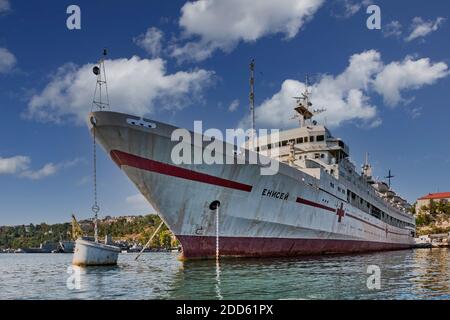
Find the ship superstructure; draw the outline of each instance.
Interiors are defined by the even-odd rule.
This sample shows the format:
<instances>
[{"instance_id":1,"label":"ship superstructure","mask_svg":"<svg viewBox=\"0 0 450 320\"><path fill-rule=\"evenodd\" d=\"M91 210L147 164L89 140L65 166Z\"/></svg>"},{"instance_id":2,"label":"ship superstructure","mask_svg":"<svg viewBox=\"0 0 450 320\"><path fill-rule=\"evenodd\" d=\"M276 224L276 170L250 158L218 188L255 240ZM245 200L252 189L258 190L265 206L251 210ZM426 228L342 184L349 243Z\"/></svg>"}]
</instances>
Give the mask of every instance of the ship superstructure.
<instances>
[{"instance_id":1,"label":"ship superstructure","mask_svg":"<svg viewBox=\"0 0 450 320\"><path fill-rule=\"evenodd\" d=\"M333 137L329 130L312 119L315 114L325 111L324 109L316 110L311 110L312 104L309 97L310 94L307 87L301 97L296 97L297 104L294 109L297 113L294 118L299 118L300 127L280 132L275 135L262 137L248 142L247 147L268 157L274 158L295 168L317 179L321 187L341 198L345 199L348 203L374 217L392 225L408 228L415 232L415 224L411 220L412 216L409 210L411 206L406 200L396 194L384 181L376 181L372 175L372 168L369 163L367 153L365 162L360 173L358 173L356 167L349 159L350 152L348 146L342 139Z\"/></svg>"}]
</instances>

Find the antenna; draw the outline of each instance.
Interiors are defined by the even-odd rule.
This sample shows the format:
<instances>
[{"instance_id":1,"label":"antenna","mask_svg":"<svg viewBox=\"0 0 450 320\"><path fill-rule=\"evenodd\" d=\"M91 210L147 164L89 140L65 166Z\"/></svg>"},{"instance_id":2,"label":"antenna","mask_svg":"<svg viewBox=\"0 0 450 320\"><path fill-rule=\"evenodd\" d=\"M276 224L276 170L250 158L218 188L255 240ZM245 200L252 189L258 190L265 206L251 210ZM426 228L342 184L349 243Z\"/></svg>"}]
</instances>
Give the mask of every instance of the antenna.
<instances>
[{"instance_id":1,"label":"antenna","mask_svg":"<svg viewBox=\"0 0 450 320\"><path fill-rule=\"evenodd\" d=\"M363 166L362 167L362 171L363 175L367 178L371 178L372 176L372 170L371 166L369 162L369 154L367 151L365 154L365 161Z\"/></svg>"},{"instance_id":2,"label":"antenna","mask_svg":"<svg viewBox=\"0 0 450 320\"><path fill-rule=\"evenodd\" d=\"M254 108L255 102L254 81L255 60L253 58L249 66L250 68L250 93L249 98L250 102L251 122L251 138L252 144L254 143L255 123L255 112Z\"/></svg>"},{"instance_id":3,"label":"antenna","mask_svg":"<svg viewBox=\"0 0 450 320\"><path fill-rule=\"evenodd\" d=\"M109 97L107 85L105 66L104 62L107 55L107 50L105 47L103 50L103 54L98 63L98 65L94 66L92 70L97 77L96 88L95 87L93 102L91 110L92 111L95 105L99 111L109 108ZM103 91L106 95L106 98L102 96Z\"/></svg>"},{"instance_id":4,"label":"antenna","mask_svg":"<svg viewBox=\"0 0 450 320\"><path fill-rule=\"evenodd\" d=\"M305 90L304 94L301 95L306 99L309 99L311 92L308 91L309 83L309 77L306 73L305 78Z\"/></svg>"},{"instance_id":5,"label":"antenna","mask_svg":"<svg viewBox=\"0 0 450 320\"><path fill-rule=\"evenodd\" d=\"M384 177L389 180L388 181L389 189L391 186L391 178L392 178L396 177L391 174L391 169L389 169L388 172L388 176Z\"/></svg>"}]
</instances>

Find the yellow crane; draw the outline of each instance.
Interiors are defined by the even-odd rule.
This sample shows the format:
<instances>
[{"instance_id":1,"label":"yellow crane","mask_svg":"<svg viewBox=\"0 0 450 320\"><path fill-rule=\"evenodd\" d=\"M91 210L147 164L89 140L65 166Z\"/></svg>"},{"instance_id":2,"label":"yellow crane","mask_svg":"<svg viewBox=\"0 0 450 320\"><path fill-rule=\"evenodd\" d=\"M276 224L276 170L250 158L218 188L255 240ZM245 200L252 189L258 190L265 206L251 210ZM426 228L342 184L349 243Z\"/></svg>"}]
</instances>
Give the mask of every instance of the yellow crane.
<instances>
[{"instance_id":1,"label":"yellow crane","mask_svg":"<svg viewBox=\"0 0 450 320\"><path fill-rule=\"evenodd\" d=\"M74 241L83 236L83 232L81 227L77 220L76 219L74 214L72 214L72 238Z\"/></svg>"}]
</instances>

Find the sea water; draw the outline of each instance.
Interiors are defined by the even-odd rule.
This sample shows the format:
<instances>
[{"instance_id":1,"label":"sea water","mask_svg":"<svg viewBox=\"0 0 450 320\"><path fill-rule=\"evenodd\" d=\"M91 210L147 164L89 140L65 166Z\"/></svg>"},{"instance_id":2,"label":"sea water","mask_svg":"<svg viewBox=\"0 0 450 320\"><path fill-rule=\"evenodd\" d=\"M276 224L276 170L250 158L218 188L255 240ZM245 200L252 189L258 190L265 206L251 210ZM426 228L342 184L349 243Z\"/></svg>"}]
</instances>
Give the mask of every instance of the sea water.
<instances>
[{"instance_id":1,"label":"sea water","mask_svg":"<svg viewBox=\"0 0 450 320\"><path fill-rule=\"evenodd\" d=\"M177 253L161 252L146 253L137 261L133 260L137 254L120 254L117 267L107 267L71 268L72 254L0 254L0 299L241 299L450 299L450 251L446 248L433 248L350 255L341 255L279 259L221 259L218 264L213 260L181 262ZM374 288L373 284L374 268L379 270L379 286Z\"/></svg>"}]
</instances>

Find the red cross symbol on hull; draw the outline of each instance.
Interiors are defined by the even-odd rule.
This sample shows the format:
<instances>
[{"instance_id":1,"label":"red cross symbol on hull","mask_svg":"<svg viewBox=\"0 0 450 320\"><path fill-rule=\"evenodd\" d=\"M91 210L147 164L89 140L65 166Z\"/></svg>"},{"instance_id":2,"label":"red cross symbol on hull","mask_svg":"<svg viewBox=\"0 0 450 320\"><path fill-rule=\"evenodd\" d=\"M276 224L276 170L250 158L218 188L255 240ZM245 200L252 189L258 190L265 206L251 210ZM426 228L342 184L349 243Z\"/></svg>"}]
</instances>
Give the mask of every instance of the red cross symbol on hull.
<instances>
[{"instance_id":1,"label":"red cross symbol on hull","mask_svg":"<svg viewBox=\"0 0 450 320\"><path fill-rule=\"evenodd\" d=\"M336 209L336 213L338 216L339 217L338 220L339 224L342 220L342 219L345 215L345 210L343 208L343 204L342 202L340 208L338 208Z\"/></svg>"}]
</instances>

